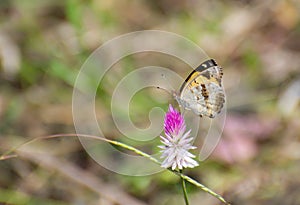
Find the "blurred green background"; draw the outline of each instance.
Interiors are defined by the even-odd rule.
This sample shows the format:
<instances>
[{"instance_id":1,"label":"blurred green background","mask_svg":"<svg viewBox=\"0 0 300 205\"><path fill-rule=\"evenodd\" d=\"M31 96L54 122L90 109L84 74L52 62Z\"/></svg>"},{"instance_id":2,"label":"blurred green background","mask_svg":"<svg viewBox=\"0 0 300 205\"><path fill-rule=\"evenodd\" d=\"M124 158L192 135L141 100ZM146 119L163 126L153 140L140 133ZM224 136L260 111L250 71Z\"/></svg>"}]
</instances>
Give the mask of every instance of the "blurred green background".
<instances>
[{"instance_id":1,"label":"blurred green background","mask_svg":"<svg viewBox=\"0 0 300 205\"><path fill-rule=\"evenodd\" d=\"M67 0L63 1L55 0L0 0L0 152L3 153L12 147L32 138L59 133L75 133L72 118L72 91L77 74L87 57L97 48L110 39L129 32L147 29L165 30L182 35L199 45L210 56L216 59L224 70L224 85L227 96L227 117L222 139L212 156L198 167L186 173L221 194L233 204L255 205L295 205L300 204L300 102L300 4L298 0L230 0L226 1L182 0ZM88 156L76 138L61 138L36 142L17 150L19 157L0 161L0 202L19 205L24 204L101 204L105 205L122 204L148 204L155 205L180 204L184 203L179 184L179 178L167 172L145 177L131 177L118 175L101 167ZM108 137L118 139L118 132L110 121L109 107L112 85L116 85L118 79L139 65L139 58L128 58L121 62L121 71L116 71L118 78L107 80L106 84L99 88L98 98L104 105L96 108L97 112L108 119L105 128ZM159 105L166 110L168 104L156 99L149 101L138 95L133 101L134 105L131 111L135 122L142 127L147 125L147 114L151 107ZM216 199L196 188L188 185L191 204L221 204ZM174 61L169 66L180 67L180 62ZM186 76L188 72L181 71L182 77ZM44 154L31 154L30 150Z\"/></svg>"}]
</instances>

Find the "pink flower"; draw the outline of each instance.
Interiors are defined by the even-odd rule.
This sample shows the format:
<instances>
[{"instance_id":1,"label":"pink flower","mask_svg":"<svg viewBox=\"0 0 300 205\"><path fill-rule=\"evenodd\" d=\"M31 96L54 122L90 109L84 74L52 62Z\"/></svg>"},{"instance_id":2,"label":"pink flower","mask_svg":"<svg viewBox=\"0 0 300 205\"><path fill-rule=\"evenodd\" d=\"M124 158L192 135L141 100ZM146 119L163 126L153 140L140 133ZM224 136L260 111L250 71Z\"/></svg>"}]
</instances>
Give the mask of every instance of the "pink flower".
<instances>
[{"instance_id":1,"label":"pink flower","mask_svg":"<svg viewBox=\"0 0 300 205\"><path fill-rule=\"evenodd\" d=\"M180 130L185 131L185 124L184 119L179 112L170 105L169 104L169 109L165 117L164 126L165 133L169 135L178 135L178 134Z\"/></svg>"},{"instance_id":2,"label":"pink flower","mask_svg":"<svg viewBox=\"0 0 300 205\"><path fill-rule=\"evenodd\" d=\"M182 115L175 109L170 105L165 117L164 125L165 137L161 136L161 141L164 145L159 146L162 150L161 149L162 154L161 158L165 158L161 165L162 167L167 168L171 167L173 170L177 168L181 169L189 167L192 168L199 165L197 161L194 160L195 156L188 151L197 147L191 145L193 138L189 137L190 133L190 130L186 132L186 127L184 119Z\"/></svg>"}]
</instances>

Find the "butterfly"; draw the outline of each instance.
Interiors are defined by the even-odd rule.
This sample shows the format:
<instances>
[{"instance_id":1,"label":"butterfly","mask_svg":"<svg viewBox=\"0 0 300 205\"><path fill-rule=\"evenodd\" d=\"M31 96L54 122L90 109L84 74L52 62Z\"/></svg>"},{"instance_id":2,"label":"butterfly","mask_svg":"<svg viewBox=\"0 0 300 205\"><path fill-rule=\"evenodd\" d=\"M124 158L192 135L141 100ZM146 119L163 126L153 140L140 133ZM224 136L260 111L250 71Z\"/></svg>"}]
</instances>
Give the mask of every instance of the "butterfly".
<instances>
[{"instance_id":1,"label":"butterfly","mask_svg":"<svg viewBox=\"0 0 300 205\"><path fill-rule=\"evenodd\" d=\"M174 92L173 95L176 100L180 106L187 110L191 110L200 117L205 116L213 118L219 113L220 113L225 101L225 95L224 90L222 86L222 79L223 73L222 69L213 58L202 63L194 70L190 74L186 79L184 83L181 85L179 93Z\"/></svg>"}]
</instances>

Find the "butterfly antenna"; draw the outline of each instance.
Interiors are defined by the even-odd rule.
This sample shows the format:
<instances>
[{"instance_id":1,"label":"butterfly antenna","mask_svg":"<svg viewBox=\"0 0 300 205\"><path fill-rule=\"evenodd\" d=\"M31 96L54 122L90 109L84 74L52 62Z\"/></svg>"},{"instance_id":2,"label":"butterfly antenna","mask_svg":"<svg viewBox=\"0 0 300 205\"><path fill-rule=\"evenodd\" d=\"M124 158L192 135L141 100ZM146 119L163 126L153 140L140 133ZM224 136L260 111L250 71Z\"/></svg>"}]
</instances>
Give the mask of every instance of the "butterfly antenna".
<instances>
[{"instance_id":1,"label":"butterfly antenna","mask_svg":"<svg viewBox=\"0 0 300 205\"><path fill-rule=\"evenodd\" d=\"M169 90L159 86L158 86L155 88L160 89L166 92L171 95L172 95L172 91L171 93Z\"/></svg>"}]
</instances>

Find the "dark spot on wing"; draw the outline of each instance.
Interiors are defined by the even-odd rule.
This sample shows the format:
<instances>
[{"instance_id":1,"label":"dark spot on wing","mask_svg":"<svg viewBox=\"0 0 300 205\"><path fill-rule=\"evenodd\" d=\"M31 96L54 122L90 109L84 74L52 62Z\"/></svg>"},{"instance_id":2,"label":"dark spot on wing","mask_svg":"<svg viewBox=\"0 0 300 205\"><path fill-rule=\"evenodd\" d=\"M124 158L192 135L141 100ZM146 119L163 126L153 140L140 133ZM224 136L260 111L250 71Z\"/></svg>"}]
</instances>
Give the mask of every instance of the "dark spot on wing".
<instances>
[{"instance_id":1,"label":"dark spot on wing","mask_svg":"<svg viewBox=\"0 0 300 205\"><path fill-rule=\"evenodd\" d=\"M223 68L221 67L219 67L220 76L222 77L223 75Z\"/></svg>"},{"instance_id":2,"label":"dark spot on wing","mask_svg":"<svg viewBox=\"0 0 300 205\"><path fill-rule=\"evenodd\" d=\"M207 100L209 96L208 95L207 90L205 84L201 84L201 88L202 87L201 93L205 100Z\"/></svg>"}]
</instances>

